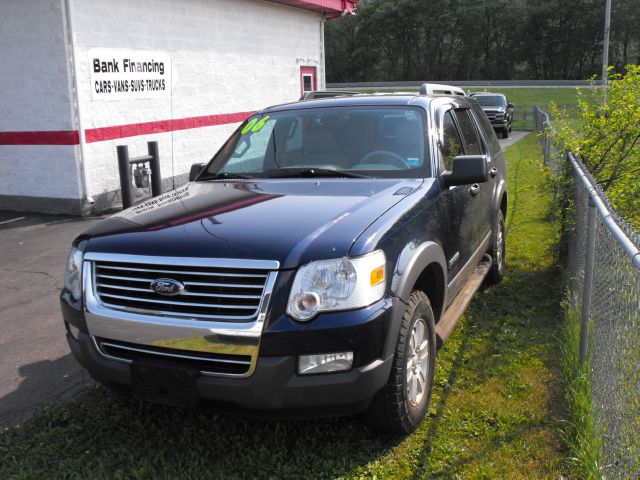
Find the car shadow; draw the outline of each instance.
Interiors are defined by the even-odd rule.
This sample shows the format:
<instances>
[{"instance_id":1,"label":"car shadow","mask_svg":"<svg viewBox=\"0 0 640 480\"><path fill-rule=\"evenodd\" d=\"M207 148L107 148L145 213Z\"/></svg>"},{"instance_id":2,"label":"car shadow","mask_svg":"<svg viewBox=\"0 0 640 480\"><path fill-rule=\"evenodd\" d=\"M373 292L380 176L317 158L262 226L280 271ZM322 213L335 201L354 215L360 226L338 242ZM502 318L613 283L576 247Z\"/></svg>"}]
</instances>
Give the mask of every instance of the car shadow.
<instances>
[{"instance_id":1,"label":"car shadow","mask_svg":"<svg viewBox=\"0 0 640 480\"><path fill-rule=\"evenodd\" d=\"M438 399L432 399L424 444L419 456L421 463L426 463L437 443L438 438L447 428L448 411L453 395L467 389L479 388L493 379L502 368L509 372L511 364L505 364L504 353L514 347L499 340L505 329L515 330L519 327L529 332L527 336L528 348L537 349L550 339L558 337L562 313L560 309L547 315L543 310L529 317L520 316L514 321L514 312L530 306L522 303L522 299L526 298L537 305L546 303L560 305L560 288L550 296L543 297L530 294L533 285L557 285L560 274L556 266L539 270L523 270L511 267L503 283L482 290L482 294L474 299L461 322L465 325L463 333L459 327L452 335L460 335L460 341L447 372L446 379L434 387ZM439 472L439 478L457 478L461 467L490 457L498 451L531 434L531 425L526 425L519 428L513 428L507 433L486 442L482 449L462 453L446 464L446 468ZM543 409L550 415L549 422L557 421L564 408L563 400L552 390ZM551 370L558 369L558 356L548 355L542 359L542 365ZM473 387L467 381L467 371L473 368ZM424 472L417 469L413 479L424 478ZM546 336L536 336L542 329L547 331ZM489 342L477 341L482 338L494 340ZM549 293L547 289L540 289L539 293ZM493 300L500 297L500 303ZM516 370L510 372L517 375Z\"/></svg>"},{"instance_id":2,"label":"car shadow","mask_svg":"<svg viewBox=\"0 0 640 480\"><path fill-rule=\"evenodd\" d=\"M204 478L192 472L207 471L206 478L280 478L289 477L308 478L316 468L322 468L321 477L338 477L354 471L396 446L402 437L380 435L368 430L357 416L336 418L304 419L283 419L249 416L246 412L230 413L210 404L190 409L184 409L139 401L130 395L95 384L87 385L87 377L79 371L64 390L50 380L50 373L75 360L69 355L52 362L43 361L20 367L20 375L24 377L17 389L0 399L0 427L15 425L3 433L3 441L16 446L20 454L12 456L13 465L0 467L0 476L24 470L25 465L46 465L47 473L56 478L63 474L85 478L85 469L99 469L101 477L112 478L119 471L127 477L143 465L153 464L151 478L164 477ZM85 457L82 464L78 463L78 452L95 452L95 456ZM28 470L29 476L38 476L38 470ZM46 402L36 394L40 391L47 398Z\"/></svg>"},{"instance_id":3,"label":"car shadow","mask_svg":"<svg viewBox=\"0 0 640 480\"><path fill-rule=\"evenodd\" d=\"M54 360L43 360L19 366L18 377L13 380L19 384L15 389L0 398L0 429L13 426L26 420L36 411L45 407L53 405L70 398L84 387L93 384L89 376L69 353Z\"/></svg>"}]
</instances>

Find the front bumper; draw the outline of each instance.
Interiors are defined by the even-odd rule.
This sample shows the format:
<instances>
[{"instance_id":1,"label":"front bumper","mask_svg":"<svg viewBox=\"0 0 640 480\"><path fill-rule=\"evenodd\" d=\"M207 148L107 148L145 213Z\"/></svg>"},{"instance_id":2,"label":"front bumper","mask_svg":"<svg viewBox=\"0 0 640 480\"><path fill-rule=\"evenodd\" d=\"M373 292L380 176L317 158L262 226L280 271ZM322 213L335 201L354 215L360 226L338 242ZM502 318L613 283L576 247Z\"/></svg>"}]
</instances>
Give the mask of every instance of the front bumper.
<instances>
[{"instance_id":1,"label":"front bumper","mask_svg":"<svg viewBox=\"0 0 640 480\"><path fill-rule=\"evenodd\" d=\"M505 119L493 119L490 121L492 126L495 130L503 130L507 128L509 123L507 118L503 118Z\"/></svg>"},{"instance_id":2,"label":"front bumper","mask_svg":"<svg viewBox=\"0 0 640 480\"><path fill-rule=\"evenodd\" d=\"M195 381L198 399L212 401L222 409L249 409L255 412L279 411L288 416L325 415L341 415L355 413L366 408L374 394L386 384L389 376L395 343L390 340L393 322L402 314L403 305L398 299L385 299L367 308L355 311L323 314L308 324L297 324L284 315L267 323L261 336L259 352L250 375L240 378L200 374ZM73 336L68 333L67 338L74 357L87 369L93 378L104 384L128 388L132 386L131 364L107 357L96 348L95 340L88 332L83 313L62 294L62 309L65 322L80 330ZM355 352L354 366L351 371L303 376L297 374L297 355L350 350ZM160 396L154 400L163 401Z\"/></svg>"},{"instance_id":3,"label":"front bumper","mask_svg":"<svg viewBox=\"0 0 640 480\"><path fill-rule=\"evenodd\" d=\"M296 375L297 356L275 356L273 357L259 357L255 371L251 377L240 379L200 376L196 380L198 394L201 399L213 401L225 409L242 408L256 411L283 410L304 411L337 414L351 414L366 408L372 397L387 381L391 366L391 358L384 360L378 359L367 365L342 373L301 376ZM96 349L89 336L81 332L77 341L69 333L67 337L72 353L82 366L86 368L94 379L106 385L131 387L132 383L130 365L104 358ZM159 395L158 401L162 401Z\"/></svg>"}]
</instances>

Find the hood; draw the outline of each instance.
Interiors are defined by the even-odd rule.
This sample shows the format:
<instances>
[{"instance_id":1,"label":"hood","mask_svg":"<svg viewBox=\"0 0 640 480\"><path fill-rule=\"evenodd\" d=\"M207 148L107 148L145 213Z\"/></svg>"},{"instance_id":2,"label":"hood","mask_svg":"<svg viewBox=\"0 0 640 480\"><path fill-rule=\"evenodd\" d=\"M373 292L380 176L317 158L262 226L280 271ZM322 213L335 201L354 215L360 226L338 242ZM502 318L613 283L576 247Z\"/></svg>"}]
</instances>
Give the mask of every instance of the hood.
<instances>
[{"instance_id":1,"label":"hood","mask_svg":"<svg viewBox=\"0 0 640 480\"><path fill-rule=\"evenodd\" d=\"M95 225L82 235L89 240L86 247L86 252L96 252L159 256L258 259L279 261L282 269L293 268L313 260L346 256L355 239L382 214L418 188L423 180L407 179L269 179L257 181L224 181L194 182L149 200L106 219Z\"/></svg>"},{"instance_id":2,"label":"hood","mask_svg":"<svg viewBox=\"0 0 640 480\"><path fill-rule=\"evenodd\" d=\"M488 106L483 106L485 105L481 106L481 107L483 111L502 112L506 111L506 107L500 105Z\"/></svg>"}]
</instances>

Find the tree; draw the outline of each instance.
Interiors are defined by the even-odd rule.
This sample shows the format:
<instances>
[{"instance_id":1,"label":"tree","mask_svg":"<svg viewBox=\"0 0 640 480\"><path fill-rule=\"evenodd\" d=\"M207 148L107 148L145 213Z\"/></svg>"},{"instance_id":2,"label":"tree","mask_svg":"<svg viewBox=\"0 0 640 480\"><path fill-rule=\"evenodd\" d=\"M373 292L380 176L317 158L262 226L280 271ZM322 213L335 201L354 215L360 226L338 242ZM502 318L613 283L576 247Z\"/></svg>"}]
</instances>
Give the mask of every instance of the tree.
<instances>
[{"instance_id":1,"label":"tree","mask_svg":"<svg viewBox=\"0 0 640 480\"><path fill-rule=\"evenodd\" d=\"M349 16L326 22L327 62L327 78L331 82L394 80L541 79L583 79L599 72L602 52L603 0L441 0L370 0L359 4L357 16ZM628 60L640 55L640 30L637 26L640 14L640 0L615 0L614 5L611 36L610 60L621 71Z\"/></svg>"}]
</instances>

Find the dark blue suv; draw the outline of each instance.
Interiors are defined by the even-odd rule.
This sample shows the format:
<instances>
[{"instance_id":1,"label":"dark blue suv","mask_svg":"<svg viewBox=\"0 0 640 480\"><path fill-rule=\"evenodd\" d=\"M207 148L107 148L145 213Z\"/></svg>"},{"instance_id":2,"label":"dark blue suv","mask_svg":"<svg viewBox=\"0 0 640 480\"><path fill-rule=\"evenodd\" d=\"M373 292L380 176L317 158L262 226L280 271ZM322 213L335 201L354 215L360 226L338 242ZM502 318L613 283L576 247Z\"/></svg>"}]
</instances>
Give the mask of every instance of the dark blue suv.
<instances>
[{"instance_id":1,"label":"dark blue suv","mask_svg":"<svg viewBox=\"0 0 640 480\"><path fill-rule=\"evenodd\" d=\"M437 347L446 340L480 284L498 282L504 274L504 220L507 204L505 162L493 129L477 102L465 97L394 95L357 95L279 105L254 114L238 128L208 164L193 165L190 183L101 221L76 239L69 257L61 303L71 352L96 380L148 400L177 405L195 405L204 399L218 407L299 415L342 415L360 412L378 430L410 433L423 418L431 393Z\"/></svg>"}]
</instances>

